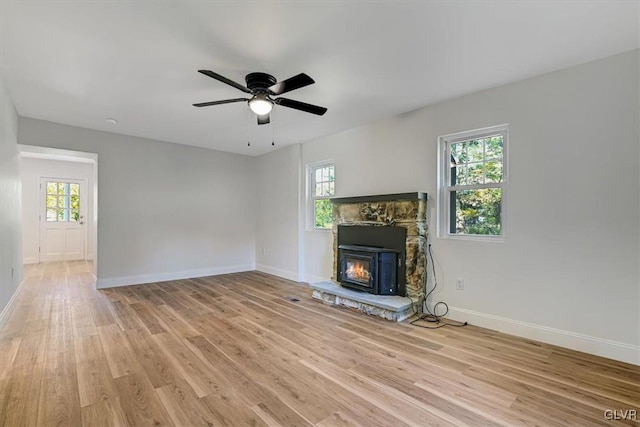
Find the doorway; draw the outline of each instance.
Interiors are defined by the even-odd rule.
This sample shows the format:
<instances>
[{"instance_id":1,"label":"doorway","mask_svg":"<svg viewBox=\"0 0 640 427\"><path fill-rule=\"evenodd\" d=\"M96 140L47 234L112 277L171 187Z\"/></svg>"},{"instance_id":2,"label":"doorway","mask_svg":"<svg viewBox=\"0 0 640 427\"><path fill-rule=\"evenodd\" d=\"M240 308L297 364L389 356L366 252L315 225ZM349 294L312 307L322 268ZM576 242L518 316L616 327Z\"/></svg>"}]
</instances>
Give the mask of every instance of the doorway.
<instances>
[{"instance_id":1,"label":"doorway","mask_svg":"<svg viewBox=\"0 0 640 427\"><path fill-rule=\"evenodd\" d=\"M97 273L97 187L97 154L34 146L19 145L21 157L23 260L24 264L66 261L94 261L92 268Z\"/></svg>"},{"instance_id":2,"label":"doorway","mask_svg":"<svg viewBox=\"0 0 640 427\"><path fill-rule=\"evenodd\" d=\"M39 215L40 225L39 241L40 255L40 262L84 260L86 258L85 251L87 237L85 216L86 216L86 195L87 187L86 180L82 180L50 177L52 178L41 178L40 187L40 199L41 211Z\"/></svg>"}]
</instances>

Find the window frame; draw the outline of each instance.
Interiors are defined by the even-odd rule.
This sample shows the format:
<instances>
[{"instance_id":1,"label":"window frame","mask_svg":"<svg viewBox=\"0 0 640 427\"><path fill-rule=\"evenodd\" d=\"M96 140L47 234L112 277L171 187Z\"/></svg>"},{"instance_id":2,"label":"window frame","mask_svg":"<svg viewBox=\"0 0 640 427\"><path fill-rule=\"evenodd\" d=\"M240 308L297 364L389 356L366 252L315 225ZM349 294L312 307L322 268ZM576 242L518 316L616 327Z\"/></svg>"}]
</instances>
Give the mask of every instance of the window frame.
<instances>
[{"instance_id":1,"label":"window frame","mask_svg":"<svg viewBox=\"0 0 640 427\"><path fill-rule=\"evenodd\" d=\"M331 231L333 227L316 227L315 214L315 200L321 200L330 199L335 196L336 190L336 168L334 160L324 160L322 161L307 164L306 170L307 182L307 230L312 231ZM333 195L327 196L315 196L315 191L314 191L316 182L315 177L315 171L322 168L331 167L331 165L334 169L334 188Z\"/></svg>"},{"instance_id":2,"label":"window frame","mask_svg":"<svg viewBox=\"0 0 640 427\"><path fill-rule=\"evenodd\" d=\"M509 124L502 124L493 126L445 135L438 137L438 182L437 237L441 238L459 240L469 240L491 242L504 242L507 237L507 224L508 178L509 160L508 162ZM475 139L480 139L495 135L502 135L503 139L502 167L503 173L503 180L499 183L468 184L452 186L450 162L451 154L451 145ZM451 191L474 190L487 188L501 188L500 235L458 234L450 232L451 198ZM487 161L486 157L483 157L483 163Z\"/></svg>"}]
</instances>

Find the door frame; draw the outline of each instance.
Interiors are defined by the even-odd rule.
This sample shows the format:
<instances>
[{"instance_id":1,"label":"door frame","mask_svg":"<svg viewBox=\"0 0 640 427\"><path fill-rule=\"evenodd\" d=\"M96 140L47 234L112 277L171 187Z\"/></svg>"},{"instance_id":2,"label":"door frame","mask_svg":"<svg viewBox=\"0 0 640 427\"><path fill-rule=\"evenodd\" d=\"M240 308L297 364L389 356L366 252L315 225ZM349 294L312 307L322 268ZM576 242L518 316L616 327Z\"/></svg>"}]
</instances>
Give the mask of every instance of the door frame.
<instances>
[{"instance_id":1,"label":"door frame","mask_svg":"<svg viewBox=\"0 0 640 427\"><path fill-rule=\"evenodd\" d=\"M42 240L43 236L42 229L46 220L46 181L77 183L80 183L80 214L84 222L84 229L82 259L86 261L88 257L88 235L89 231L87 216L87 208L86 204L88 199L88 194L89 190L88 185L88 180L85 178L68 178L48 176L39 176L39 195L40 199L39 204L39 216L38 239L39 250L37 255L38 263L42 262L41 254Z\"/></svg>"}]
</instances>

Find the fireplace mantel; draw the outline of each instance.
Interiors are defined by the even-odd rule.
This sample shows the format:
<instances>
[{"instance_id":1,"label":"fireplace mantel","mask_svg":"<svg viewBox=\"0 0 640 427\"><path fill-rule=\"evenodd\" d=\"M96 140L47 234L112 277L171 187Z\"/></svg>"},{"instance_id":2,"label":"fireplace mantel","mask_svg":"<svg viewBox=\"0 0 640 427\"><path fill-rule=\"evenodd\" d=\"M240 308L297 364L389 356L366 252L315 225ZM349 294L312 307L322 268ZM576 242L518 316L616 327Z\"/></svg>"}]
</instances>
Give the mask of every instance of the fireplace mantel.
<instances>
[{"instance_id":1,"label":"fireplace mantel","mask_svg":"<svg viewBox=\"0 0 640 427\"><path fill-rule=\"evenodd\" d=\"M427 201L427 193L423 192L412 192L408 193L385 194L379 195L356 196L350 197L330 198L332 204L348 204L353 203L374 202L397 201L411 200L416 201Z\"/></svg>"}]
</instances>

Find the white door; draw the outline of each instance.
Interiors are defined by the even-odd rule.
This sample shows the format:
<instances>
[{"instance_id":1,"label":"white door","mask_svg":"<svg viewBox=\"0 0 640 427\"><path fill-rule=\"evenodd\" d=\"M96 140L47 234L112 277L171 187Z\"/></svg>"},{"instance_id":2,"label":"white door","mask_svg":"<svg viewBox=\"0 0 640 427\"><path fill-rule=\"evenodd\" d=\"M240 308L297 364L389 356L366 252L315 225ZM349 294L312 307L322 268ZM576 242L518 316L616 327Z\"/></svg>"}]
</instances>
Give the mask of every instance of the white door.
<instances>
[{"instance_id":1,"label":"white door","mask_svg":"<svg viewBox=\"0 0 640 427\"><path fill-rule=\"evenodd\" d=\"M85 213L86 185L85 181L69 179L41 178L41 188L40 243L40 262L76 260L85 259L86 227L84 217Z\"/></svg>"}]
</instances>

